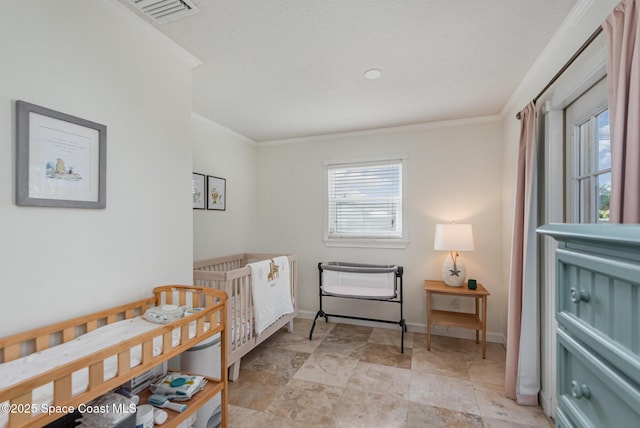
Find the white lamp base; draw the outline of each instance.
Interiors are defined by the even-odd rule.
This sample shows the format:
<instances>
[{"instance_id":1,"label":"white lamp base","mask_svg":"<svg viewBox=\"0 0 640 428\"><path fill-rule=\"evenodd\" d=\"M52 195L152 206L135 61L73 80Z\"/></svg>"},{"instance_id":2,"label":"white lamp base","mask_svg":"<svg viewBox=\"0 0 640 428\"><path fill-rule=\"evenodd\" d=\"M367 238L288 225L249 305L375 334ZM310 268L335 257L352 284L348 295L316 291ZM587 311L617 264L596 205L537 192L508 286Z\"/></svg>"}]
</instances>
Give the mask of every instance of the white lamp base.
<instances>
[{"instance_id":1,"label":"white lamp base","mask_svg":"<svg viewBox=\"0 0 640 428\"><path fill-rule=\"evenodd\" d=\"M462 259L459 255L456 257L455 266L451 255L448 255L445 259L442 266L442 273L443 279L446 285L453 287L460 287L464 284L466 277L466 267Z\"/></svg>"}]
</instances>

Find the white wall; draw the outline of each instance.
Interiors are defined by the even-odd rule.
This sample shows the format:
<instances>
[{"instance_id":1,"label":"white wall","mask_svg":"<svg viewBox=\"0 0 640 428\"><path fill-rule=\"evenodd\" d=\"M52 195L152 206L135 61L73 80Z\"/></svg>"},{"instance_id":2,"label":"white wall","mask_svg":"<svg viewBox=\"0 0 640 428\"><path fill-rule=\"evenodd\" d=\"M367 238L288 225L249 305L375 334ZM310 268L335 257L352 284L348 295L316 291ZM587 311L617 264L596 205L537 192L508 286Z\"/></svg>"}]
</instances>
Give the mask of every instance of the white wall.
<instances>
[{"instance_id":1,"label":"white wall","mask_svg":"<svg viewBox=\"0 0 640 428\"><path fill-rule=\"evenodd\" d=\"M3 306L0 316L0 337L148 296L154 286L169 283L190 283L192 259L192 218L190 196L192 160L190 143L191 83L190 65L121 18L115 10L98 1L58 0L4 0L0 17L0 132L0 284ZM107 208L100 210L60 208L20 207L14 204L15 170L15 117L14 102L19 99L107 125Z\"/></svg>"},{"instance_id":2,"label":"white wall","mask_svg":"<svg viewBox=\"0 0 640 428\"><path fill-rule=\"evenodd\" d=\"M492 340L502 341L502 322L506 299L505 285L501 280L502 246L502 129L495 117L474 120L456 121L395 130L384 130L313 138L289 144L258 145L258 231L260 251L293 252L299 254L299 308L308 315L318 311L317 262L330 260L404 265L405 271L405 316L411 328L424 331L426 320L424 279L439 279L444 253L433 251L434 227L436 223L455 221L473 223L476 251L464 254L469 275L479 280L490 290L488 328ZM393 154L407 154L407 197L409 244L406 249L328 248L323 242L323 161ZM361 310L363 315L377 317L384 310L371 302L364 302L364 308L355 309L360 302L347 301L351 310ZM397 318L397 306L383 312ZM447 306L449 301L439 300L438 304Z\"/></svg>"},{"instance_id":3,"label":"white wall","mask_svg":"<svg viewBox=\"0 0 640 428\"><path fill-rule=\"evenodd\" d=\"M222 126L198 115L194 114L192 119L193 145L193 171L203 174L226 178L227 190L226 211L202 210L193 210L193 218L194 240L193 244L195 260L199 260L238 253L254 251L256 247L256 217L258 212L256 200L256 148L252 141Z\"/></svg>"}]
</instances>

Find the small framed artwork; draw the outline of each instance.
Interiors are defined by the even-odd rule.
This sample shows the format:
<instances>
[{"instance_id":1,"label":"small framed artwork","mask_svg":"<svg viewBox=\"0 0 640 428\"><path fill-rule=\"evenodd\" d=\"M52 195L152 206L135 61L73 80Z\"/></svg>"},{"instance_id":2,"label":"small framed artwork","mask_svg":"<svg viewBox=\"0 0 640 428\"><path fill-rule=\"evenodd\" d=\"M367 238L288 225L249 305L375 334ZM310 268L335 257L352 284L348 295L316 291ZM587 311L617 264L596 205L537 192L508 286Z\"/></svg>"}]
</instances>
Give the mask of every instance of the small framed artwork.
<instances>
[{"instance_id":1,"label":"small framed artwork","mask_svg":"<svg viewBox=\"0 0 640 428\"><path fill-rule=\"evenodd\" d=\"M16 101L16 204L26 206L66 207L81 208L106 208L106 126L93 122L23 101Z\"/></svg>"},{"instance_id":2,"label":"small framed artwork","mask_svg":"<svg viewBox=\"0 0 640 428\"><path fill-rule=\"evenodd\" d=\"M226 210L226 179L212 176L207 176L207 209L212 210Z\"/></svg>"},{"instance_id":3,"label":"small framed artwork","mask_svg":"<svg viewBox=\"0 0 640 428\"><path fill-rule=\"evenodd\" d=\"M192 175L192 191L193 209L205 209L206 187L205 179L205 175L193 172Z\"/></svg>"}]
</instances>

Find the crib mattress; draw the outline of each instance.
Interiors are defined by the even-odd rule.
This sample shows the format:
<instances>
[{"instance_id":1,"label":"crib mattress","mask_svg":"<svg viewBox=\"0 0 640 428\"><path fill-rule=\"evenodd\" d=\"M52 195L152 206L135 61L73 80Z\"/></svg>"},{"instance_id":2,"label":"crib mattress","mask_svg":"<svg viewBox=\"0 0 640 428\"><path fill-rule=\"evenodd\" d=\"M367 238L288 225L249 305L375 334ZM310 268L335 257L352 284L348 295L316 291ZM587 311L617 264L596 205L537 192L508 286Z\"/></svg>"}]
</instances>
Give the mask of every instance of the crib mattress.
<instances>
[{"instance_id":1,"label":"crib mattress","mask_svg":"<svg viewBox=\"0 0 640 428\"><path fill-rule=\"evenodd\" d=\"M116 322L99 328L91 332L84 334L73 340L15 360L0 364L0 389L29 378L35 377L53 368L67 364L73 360L88 356L112 345L156 329L159 325L148 321L141 316ZM49 383L33 390L32 402L37 405L34 412L38 414L43 404L51 404L53 400L53 384ZM72 373L72 395L77 395L85 391L88 386L88 369L85 368ZM104 380L112 379L117 373L117 356L113 356L104 360ZM141 363L142 351L142 345L136 345L131 351L130 365L132 369ZM162 352L163 344L163 338L161 334L153 340L153 355L157 356ZM181 330L177 328L172 331L172 343L174 347L180 345ZM0 411L0 427L4 427L7 422L8 414ZM192 322L189 327L189 337L193 338L196 333L196 323ZM209 323L205 323L205 331L209 329Z\"/></svg>"}]
</instances>

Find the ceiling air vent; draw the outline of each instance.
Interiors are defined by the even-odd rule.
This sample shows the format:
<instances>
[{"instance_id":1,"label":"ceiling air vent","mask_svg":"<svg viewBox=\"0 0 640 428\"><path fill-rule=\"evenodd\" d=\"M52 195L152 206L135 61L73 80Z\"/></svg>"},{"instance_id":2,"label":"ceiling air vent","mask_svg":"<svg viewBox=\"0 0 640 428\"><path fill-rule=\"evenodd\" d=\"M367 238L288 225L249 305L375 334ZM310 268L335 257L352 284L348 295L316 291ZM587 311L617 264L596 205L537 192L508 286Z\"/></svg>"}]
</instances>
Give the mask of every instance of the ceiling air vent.
<instances>
[{"instance_id":1,"label":"ceiling air vent","mask_svg":"<svg viewBox=\"0 0 640 428\"><path fill-rule=\"evenodd\" d=\"M163 23L197 13L201 11L194 2L193 0L128 0L134 7L138 9L146 16L158 23Z\"/></svg>"}]
</instances>

